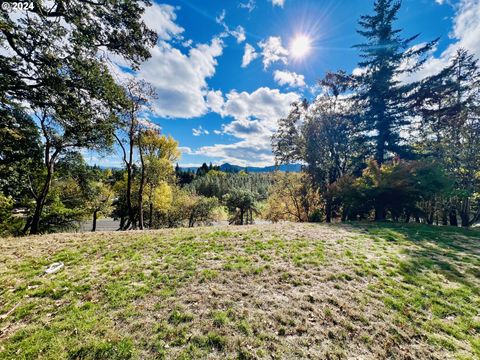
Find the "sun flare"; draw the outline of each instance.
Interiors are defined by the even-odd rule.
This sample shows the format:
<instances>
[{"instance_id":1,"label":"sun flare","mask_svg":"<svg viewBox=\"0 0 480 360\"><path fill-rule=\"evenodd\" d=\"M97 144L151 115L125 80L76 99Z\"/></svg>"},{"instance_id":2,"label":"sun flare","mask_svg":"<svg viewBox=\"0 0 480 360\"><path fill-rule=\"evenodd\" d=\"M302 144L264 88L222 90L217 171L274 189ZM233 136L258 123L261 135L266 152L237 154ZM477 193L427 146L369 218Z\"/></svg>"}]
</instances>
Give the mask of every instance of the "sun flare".
<instances>
[{"instance_id":1,"label":"sun flare","mask_svg":"<svg viewBox=\"0 0 480 360\"><path fill-rule=\"evenodd\" d=\"M293 57L297 58L301 58L305 56L310 52L311 48L311 40L308 36L302 35L298 35L292 40L290 48L290 51Z\"/></svg>"}]
</instances>

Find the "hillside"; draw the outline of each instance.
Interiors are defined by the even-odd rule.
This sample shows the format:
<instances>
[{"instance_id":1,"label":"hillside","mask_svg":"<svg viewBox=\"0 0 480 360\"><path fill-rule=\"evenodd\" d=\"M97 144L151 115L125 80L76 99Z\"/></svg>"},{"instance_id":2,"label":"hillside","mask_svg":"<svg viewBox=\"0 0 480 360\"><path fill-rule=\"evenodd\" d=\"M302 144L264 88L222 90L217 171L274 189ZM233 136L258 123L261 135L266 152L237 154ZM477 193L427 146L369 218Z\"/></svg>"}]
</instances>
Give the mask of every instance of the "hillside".
<instances>
[{"instance_id":1,"label":"hillside","mask_svg":"<svg viewBox=\"0 0 480 360\"><path fill-rule=\"evenodd\" d=\"M234 172L232 173L243 171L251 173L266 173L273 172L277 170L284 172L300 172L302 166L299 164L284 164L277 166L271 165L273 166L257 167L244 167L227 163L223 163L225 164L220 165L220 170L224 172ZM181 167L180 169L184 171L196 172L198 169L198 167Z\"/></svg>"},{"instance_id":2,"label":"hillside","mask_svg":"<svg viewBox=\"0 0 480 360\"><path fill-rule=\"evenodd\" d=\"M97 359L161 358L174 359L251 359L260 358L291 359L304 358L327 359L360 358L472 359L480 357L480 231L409 225L379 225L365 224L347 225L279 224L273 225L167 230L148 232L77 234L64 234L0 240L0 358ZM64 261L65 267L55 274L45 275L45 270L52 262Z\"/></svg>"}]
</instances>

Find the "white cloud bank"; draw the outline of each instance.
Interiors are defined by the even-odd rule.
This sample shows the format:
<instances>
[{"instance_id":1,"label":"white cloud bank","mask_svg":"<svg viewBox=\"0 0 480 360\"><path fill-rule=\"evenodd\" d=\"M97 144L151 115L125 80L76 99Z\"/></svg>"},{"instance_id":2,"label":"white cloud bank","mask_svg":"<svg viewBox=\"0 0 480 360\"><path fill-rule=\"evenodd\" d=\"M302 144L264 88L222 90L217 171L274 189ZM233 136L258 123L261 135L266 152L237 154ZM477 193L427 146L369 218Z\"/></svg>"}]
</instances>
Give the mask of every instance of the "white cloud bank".
<instances>
[{"instance_id":1,"label":"white cloud bank","mask_svg":"<svg viewBox=\"0 0 480 360\"><path fill-rule=\"evenodd\" d=\"M134 74L122 70L127 66L120 57L113 55L108 56L113 63L111 68L120 80L133 76L146 81L154 87L158 95L152 107L155 115L166 118L192 118L202 116L210 110L205 96L208 92L208 85L207 80L216 73L217 59L222 55L224 44L220 36L214 36L209 43L192 45L192 42L182 36L184 29L175 23L176 19L175 7L163 4L158 4L154 2L151 6L146 8L143 18L148 27L156 31L159 37L158 42L151 50L151 57L141 65L139 70ZM170 41L174 39L190 47L187 52L183 52L171 45ZM238 35L241 38L240 31Z\"/></svg>"},{"instance_id":2,"label":"white cloud bank","mask_svg":"<svg viewBox=\"0 0 480 360\"><path fill-rule=\"evenodd\" d=\"M287 115L292 103L299 100L300 96L294 92L283 93L276 89L271 89L267 87L262 87L250 93L232 90L224 97L220 91L211 91L207 96L211 109L217 112L223 117L232 117L233 121L223 125L223 133L241 140L232 144L218 144L202 147L196 150L193 154L217 158L221 162L228 162L244 166L249 165L263 166L273 164L274 160L271 150L271 136L276 129L278 119Z\"/></svg>"},{"instance_id":3,"label":"white cloud bank","mask_svg":"<svg viewBox=\"0 0 480 360\"><path fill-rule=\"evenodd\" d=\"M210 44L200 44L189 50L188 54L184 54L179 50L166 43L161 43L151 51L152 57L141 66L137 76L152 84L156 90L158 95L154 105L154 112L161 117L191 118L201 116L209 110L204 96L208 88L207 79L214 75L217 63L216 59L223 53L223 41L218 38L213 38Z\"/></svg>"}]
</instances>

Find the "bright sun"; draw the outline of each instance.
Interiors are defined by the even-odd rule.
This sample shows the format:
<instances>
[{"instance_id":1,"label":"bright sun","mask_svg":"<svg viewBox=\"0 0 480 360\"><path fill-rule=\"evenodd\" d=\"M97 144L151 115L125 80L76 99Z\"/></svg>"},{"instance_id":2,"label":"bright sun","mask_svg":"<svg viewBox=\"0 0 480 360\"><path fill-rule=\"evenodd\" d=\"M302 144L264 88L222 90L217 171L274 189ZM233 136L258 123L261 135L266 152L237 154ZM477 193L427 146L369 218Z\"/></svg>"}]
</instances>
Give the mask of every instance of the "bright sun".
<instances>
[{"instance_id":1,"label":"bright sun","mask_svg":"<svg viewBox=\"0 0 480 360\"><path fill-rule=\"evenodd\" d=\"M310 52L311 48L311 40L308 36L302 35L300 35L295 37L291 43L290 50L291 53L293 57L297 58L301 58L308 54Z\"/></svg>"}]
</instances>

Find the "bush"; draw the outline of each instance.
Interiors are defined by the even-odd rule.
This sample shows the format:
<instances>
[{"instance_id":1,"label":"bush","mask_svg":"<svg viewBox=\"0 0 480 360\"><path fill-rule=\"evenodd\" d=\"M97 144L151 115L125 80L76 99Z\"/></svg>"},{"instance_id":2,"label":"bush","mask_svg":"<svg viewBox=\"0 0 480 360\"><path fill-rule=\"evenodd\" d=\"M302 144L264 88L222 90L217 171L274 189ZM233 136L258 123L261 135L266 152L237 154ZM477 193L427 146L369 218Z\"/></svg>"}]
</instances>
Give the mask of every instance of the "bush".
<instances>
[{"instance_id":1,"label":"bush","mask_svg":"<svg viewBox=\"0 0 480 360\"><path fill-rule=\"evenodd\" d=\"M279 172L274 175L275 182L269 189L269 194L265 211L264 212L264 217L272 222L285 221L306 222L308 221L317 222L321 221L322 215L320 197L317 191L313 189L309 176L303 173L281 173Z\"/></svg>"},{"instance_id":2,"label":"bush","mask_svg":"<svg viewBox=\"0 0 480 360\"><path fill-rule=\"evenodd\" d=\"M231 216L230 221L229 219L230 224L242 225L247 224L253 224L253 214L258 215L259 213L256 202L256 194L255 194L248 190L238 189L233 189L231 192L224 196L224 201L226 205Z\"/></svg>"},{"instance_id":3,"label":"bush","mask_svg":"<svg viewBox=\"0 0 480 360\"><path fill-rule=\"evenodd\" d=\"M383 220L389 217L395 221L402 217L408 221L411 216L425 216L420 207L421 203L432 199L448 191L451 182L441 169L434 164L417 161L401 161L397 159L391 163L380 166L374 161L370 162L360 178L345 177L336 182L333 188L334 195L343 204L343 213L342 218L346 219L367 218L373 213L376 220Z\"/></svg>"},{"instance_id":4,"label":"bush","mask_svg":"<svg viewBox=\"0 0 480 360\"><path fill-rule=\"evenodd\" d=\"M176 187L171 187L171 200L167 206L156 207L157 212L152 226L159 228L166 227L171 228L185 226L193 227L197 225L211 225L212 222L218 219L218 213L219 201L215 198L206 197L194 194Z\"/></svg>"},{"instance_id":5,"label":"bush","mask_svg":"<svg viewBox=\"0 0 480 360\"><path fill-rule=\"evenodd\" d=\"M24 223L23 219L16 217L12 216L14 201L11 197L8 197L0 193L0 236L20 235Z\"/></svg>"}]
</instances>

